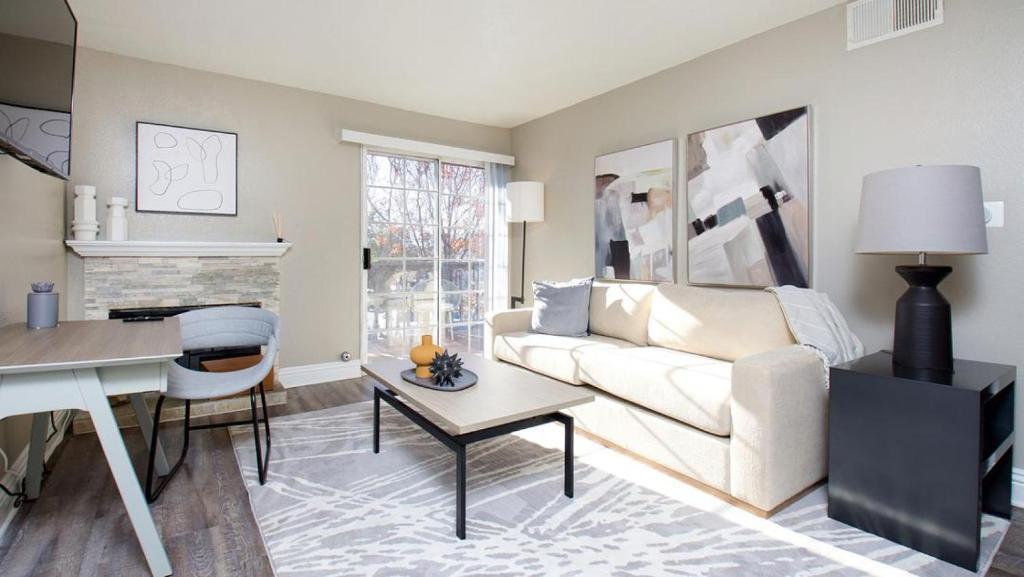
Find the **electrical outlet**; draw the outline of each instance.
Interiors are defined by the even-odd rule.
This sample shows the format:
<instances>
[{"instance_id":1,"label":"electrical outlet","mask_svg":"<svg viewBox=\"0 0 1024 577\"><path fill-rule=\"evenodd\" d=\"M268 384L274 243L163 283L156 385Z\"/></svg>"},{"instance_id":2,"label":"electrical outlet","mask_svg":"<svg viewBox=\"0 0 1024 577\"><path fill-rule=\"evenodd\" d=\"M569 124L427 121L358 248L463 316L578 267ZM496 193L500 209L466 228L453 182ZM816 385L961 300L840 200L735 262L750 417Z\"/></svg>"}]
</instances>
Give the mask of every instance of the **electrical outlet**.
<instances>
[{"instance_id":1,"label":"electrical outlet","mask_svg":"<svg viewBox=\"0 0 1024 577\"><path fill-rule=\"evenodd\" d=\"M984 202L984 216L986 224L986 227L995 228L1000 228L1004 226L1004 201L992 201L990 202Z\"/></svg>"}]
</instances>

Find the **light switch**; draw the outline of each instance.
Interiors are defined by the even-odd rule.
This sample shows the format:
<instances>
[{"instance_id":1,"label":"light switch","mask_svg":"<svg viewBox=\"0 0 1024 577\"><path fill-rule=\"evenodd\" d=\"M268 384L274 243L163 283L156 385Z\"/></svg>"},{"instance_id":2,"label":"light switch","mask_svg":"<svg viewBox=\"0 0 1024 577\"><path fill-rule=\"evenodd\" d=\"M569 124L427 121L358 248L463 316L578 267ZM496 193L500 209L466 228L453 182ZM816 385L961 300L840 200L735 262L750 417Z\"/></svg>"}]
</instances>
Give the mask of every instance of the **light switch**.
<instances>
[{"instance_id":1,"label":"light switch","mask_svg":"<svg viewBox=\"0 0 1024 577\"><path fill-rule=\"evenodd\" d=\"M990 202L984 202L984 216L987 227L1000 228L1004 226L1004 201L992 201Z\"/></svg>"}]
</instances>

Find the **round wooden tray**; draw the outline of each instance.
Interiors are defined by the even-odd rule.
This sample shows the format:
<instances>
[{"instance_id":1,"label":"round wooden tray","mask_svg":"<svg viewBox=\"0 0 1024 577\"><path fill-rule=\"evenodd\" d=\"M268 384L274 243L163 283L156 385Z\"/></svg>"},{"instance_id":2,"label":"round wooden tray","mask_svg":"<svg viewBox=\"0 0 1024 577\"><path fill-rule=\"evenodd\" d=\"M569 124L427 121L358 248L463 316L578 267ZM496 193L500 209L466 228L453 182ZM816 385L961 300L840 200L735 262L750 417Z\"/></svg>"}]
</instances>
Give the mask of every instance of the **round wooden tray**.
<instances>
[{"instance_id":1,"label":"round wooden tray","mask_svg":"<svg viewBox=\"0 0 1024 577\"><path fill-rule=\"evenodd\" d=\"M466 369L462 369L462 375L455 380L455 386L441 386L435 383L434 378L420 378L415 375L415 369L409 369L401 371L401 376L405 381L430 389L449 392L463 390L476 384L478 379L476 374Z\"/></svg>"}]
</instances>

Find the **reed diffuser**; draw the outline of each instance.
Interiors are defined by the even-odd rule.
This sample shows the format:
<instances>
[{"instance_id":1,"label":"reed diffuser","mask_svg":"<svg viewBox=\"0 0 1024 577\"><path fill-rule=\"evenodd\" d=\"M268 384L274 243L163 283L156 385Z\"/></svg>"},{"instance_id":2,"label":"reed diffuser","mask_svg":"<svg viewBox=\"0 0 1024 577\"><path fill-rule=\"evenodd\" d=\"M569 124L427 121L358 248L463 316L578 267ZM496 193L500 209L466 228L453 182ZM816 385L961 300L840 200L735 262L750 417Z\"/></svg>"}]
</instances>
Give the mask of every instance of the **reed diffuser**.
<instances>
[{"instance_id":1,"label":"reed diffuser","mask_svg":"<svg viewBox=\"0 0 1024 577\"><path fill-rule=\"evenodd\" d=\"M272 215L276 237L277 242L280 243L284 242L283 225L281 216L276 213Z\"/></svg>"}]
</instances>

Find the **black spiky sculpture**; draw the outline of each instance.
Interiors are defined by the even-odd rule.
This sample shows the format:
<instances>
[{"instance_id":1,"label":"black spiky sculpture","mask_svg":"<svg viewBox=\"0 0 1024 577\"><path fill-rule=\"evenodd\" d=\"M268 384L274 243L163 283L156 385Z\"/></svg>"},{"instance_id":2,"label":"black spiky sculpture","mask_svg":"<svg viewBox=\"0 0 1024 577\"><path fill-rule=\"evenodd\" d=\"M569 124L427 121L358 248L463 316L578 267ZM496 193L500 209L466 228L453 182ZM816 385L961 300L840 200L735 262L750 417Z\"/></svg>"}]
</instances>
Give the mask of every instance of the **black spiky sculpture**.
<instances>
[{"instance_id":1,"label":"black spiky sculpture","mask_svg":"<svg viewBox=\"0 0 1024 577\"><path fill-rule=\"evenodd\" d=\"M436 353L430 367L430 371L437 385L444 387L455 387L455 379L462 377L463 360L456 354L449 354L446 348L443 353Z\"/></svg>"}]
</instances>

